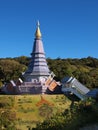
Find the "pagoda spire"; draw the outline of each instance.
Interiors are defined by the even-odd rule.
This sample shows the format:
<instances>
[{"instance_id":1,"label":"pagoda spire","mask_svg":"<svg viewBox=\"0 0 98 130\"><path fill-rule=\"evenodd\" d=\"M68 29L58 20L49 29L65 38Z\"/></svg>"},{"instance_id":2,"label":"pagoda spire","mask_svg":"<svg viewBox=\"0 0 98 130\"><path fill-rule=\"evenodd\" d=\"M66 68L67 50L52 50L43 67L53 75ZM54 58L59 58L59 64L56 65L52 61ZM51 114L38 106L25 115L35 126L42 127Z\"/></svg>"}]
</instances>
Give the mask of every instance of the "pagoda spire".
<instances>
[{"instance_id":1,"label":"pagoda spire","mask_svg":"<svg viewBox=\"0 0 98 130\"><path fill-rule=\"evenodd\" d=\"M43 44L41 37L41 34L39 26L39 20L37 23L37 30L36 28L34 43L31 55L31 60L28 67L27 71L24 73L25 81L30 81L35 79L39 79L43 77L45 78L46 76L46 78L50 75L50 71L48 67L45 55Z\"/></svg>"},{"instance_id":2,"label":"pagoda spire","mask_svg":"<svg viewBox=\"0 0 98 130\"><path fill-rule=\"evenodd\" d=\"M39 28L40 24L38 20L37 25L37 27L35 35L36 39L40 39L42 35L41 36L40 26Z\"/></svg>"}]
</instances>

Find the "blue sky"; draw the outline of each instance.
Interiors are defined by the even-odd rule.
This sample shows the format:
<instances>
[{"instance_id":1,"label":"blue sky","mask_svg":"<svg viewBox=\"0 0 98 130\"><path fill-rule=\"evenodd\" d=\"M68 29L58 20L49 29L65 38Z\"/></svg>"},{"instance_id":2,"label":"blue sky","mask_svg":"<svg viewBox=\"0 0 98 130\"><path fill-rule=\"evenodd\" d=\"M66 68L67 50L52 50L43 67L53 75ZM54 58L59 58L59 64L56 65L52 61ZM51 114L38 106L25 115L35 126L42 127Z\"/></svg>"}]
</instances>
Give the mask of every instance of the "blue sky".
<instances>
[{"instance_id":1,"label":"blue sky","mask_svg":"<svg viewBox=\"0 0 98 130\"><path fill-rule=\"evenodd\" d=\"M82 58L90 56L97 58L98 58L98 0L0 0L0 58L24 56L30 56L30 54L32 50L34 39L34 35L36 28L36 21L39 20L40 22L40 27L42 34L42 38L46 55L46 57L55 58L59 57L62 58Z\"/></svg>"}]
</instances>

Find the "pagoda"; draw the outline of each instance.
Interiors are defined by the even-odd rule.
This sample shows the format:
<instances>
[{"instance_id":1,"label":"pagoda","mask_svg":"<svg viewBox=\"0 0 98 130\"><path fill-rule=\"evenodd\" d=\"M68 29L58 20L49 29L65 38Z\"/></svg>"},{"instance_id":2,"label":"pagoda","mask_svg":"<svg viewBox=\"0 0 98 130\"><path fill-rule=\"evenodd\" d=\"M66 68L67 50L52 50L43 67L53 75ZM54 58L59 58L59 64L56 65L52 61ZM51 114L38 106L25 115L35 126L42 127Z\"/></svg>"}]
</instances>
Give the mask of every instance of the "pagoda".
<instances>
[{"instance_id":1,"label":"pagoda","mask_svg":"<svg viewBox=\"0 0 98 130\"><path fill-rule=\"evenodd\" d=\"M3 91L8 94L44 94L49 92L53 92L57 86L60 86L60 84L53 79L55 75L54 74L54 73L50 71L48 66L47 63L44 50L42 39L42 35L40 29L40 25L38 21L37 25L37 29L36 29L34 42L33 49L31 54L31 58L30 62L28 66L28 68L23 74L24 80L23 82L20 78L16 81L11 80L9 84L8 82L3 88Z\"/></svg>"},{"instance_id":2,"label":"pagoda","mask_svg":"<svg viewBox=\"0 0 98 130\"><path fill-rule=\"evenodd\" d=\"M39 21L37 24L37 28L35 34L35 39L32 53L31 54L31 61L26 72L25 72L23 76L24 76L26 82L42 82L50 75L50 71L46 61L45 52L44 53L43 43L41 37L42 36L40 30L39 25Z\"/></svg>"}]
</instances>

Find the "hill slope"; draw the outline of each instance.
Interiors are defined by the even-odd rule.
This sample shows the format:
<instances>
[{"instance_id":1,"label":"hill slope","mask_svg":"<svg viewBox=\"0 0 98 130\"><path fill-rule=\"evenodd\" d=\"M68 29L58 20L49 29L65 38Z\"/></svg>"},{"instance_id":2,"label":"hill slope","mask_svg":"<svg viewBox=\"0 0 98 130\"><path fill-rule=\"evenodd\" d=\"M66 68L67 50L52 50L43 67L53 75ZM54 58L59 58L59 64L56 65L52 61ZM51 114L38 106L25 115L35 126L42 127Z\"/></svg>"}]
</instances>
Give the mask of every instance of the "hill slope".
<instances>
[{"instance_id":1,"label":"hill slope","mask_svg":"<svg viewBox=\"0 0 98 130\"><path fill-rule=\"evenodd\" d=\"M4 95L5 96L0 96L0 103L3 103L8 104L0 108L0 112L5 111L5 109L9 109L14 112L16 113L16 117L15 121L16 127L22 130L27 130L27 128L28 126L33 127L35 127L36 123L41 122L46 119L47 119L53 115L57 113L63 112L66 109L64 108L69 108L71 102L63 95L21 95L17 96L15 95L10 96Z\"/></svg>"}]
</instances>

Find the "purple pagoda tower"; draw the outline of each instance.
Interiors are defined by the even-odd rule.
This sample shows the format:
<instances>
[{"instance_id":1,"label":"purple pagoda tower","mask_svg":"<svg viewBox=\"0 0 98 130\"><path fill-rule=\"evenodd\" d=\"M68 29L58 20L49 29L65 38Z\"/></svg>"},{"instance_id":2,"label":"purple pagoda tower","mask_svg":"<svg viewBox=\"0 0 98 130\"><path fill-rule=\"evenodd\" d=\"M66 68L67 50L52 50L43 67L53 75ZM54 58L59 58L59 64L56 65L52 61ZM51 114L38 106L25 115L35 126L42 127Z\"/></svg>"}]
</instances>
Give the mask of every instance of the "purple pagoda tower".
<instances>
[{"instance_id":1,"label":"purple pagoda tower","mask_svg":"<svg viewBox=\"0 0 98 130\"><path fill-rule=\"evenodd\" d=\"M53 79L55 75L54 74L54 73L50 71L48 66L47 63L44 50L43 45L43 43L41 37L42 37L39 26L39 21L37 24L37 28L35 34L35 39L32 52L31 55L31 60L29 64L28 68L25 73L24 71L23 78L24 76L24 80L23 82L20 78L16 81L11 80L10 83L6 84L3 88L3 91L8 94L44 94L48 92L53 92L55 89L59 84Z\"/></svg>"},{"instance_id":2,"label":"purple pagoda tower","mask_svg":"<svg viewBox=\"0 0 98 130\"><path fill-rule=\"evenodd\" d=\"M37 24L37 27L35 35L35 39L32 53L31 54L32 58L31 56L31 61L26 72L24 73L24 77L26 82L32 82L36 81L37 82L41 82L50 75L50 71L47 64L44 50L42 41L41 36L41 34L39 26L39 21Z\"/></svg>"}]
</instances>

